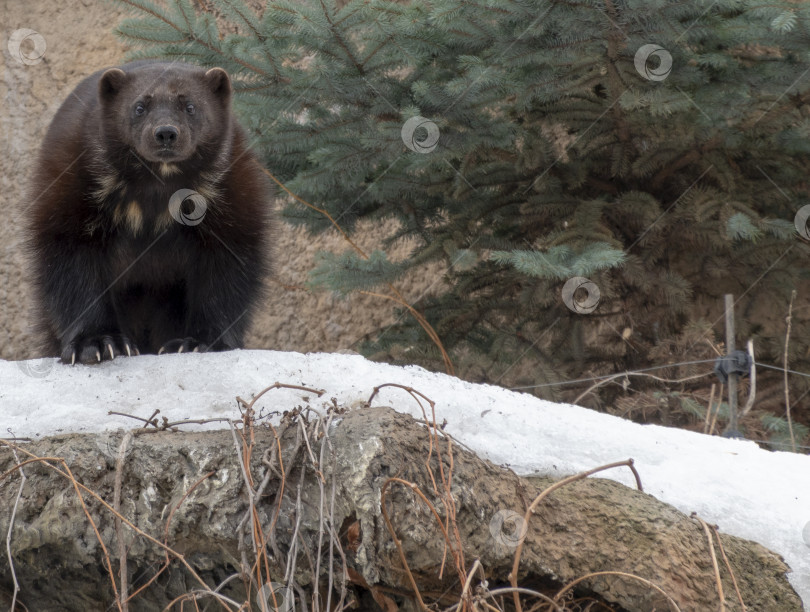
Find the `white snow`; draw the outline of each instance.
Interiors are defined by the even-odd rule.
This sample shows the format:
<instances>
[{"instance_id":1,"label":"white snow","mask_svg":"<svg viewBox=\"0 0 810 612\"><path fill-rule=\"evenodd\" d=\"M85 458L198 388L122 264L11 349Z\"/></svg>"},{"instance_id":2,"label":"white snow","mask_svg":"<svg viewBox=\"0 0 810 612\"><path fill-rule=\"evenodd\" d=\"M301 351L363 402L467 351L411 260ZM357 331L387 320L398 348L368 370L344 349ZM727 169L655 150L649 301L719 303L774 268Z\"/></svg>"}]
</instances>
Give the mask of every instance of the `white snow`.
<instances>
[{"instance_id":1,"label":"white snow","mask_svg":"<svg viewBox=\"0 0 810 612\"><path fill-rule=\"evenodd\" d=\"M281 389L270 391L256 404L266 410L286 410L302 404L305 395L316 409L335 397L340 405L353 406L367 400L375 386L391 382L413 387L435 401L437 422L447 420L446 430L477 453L520 474L567 475L633 457L645 491L687 513L695 512L727 533L753 540L782 555L792 569L789 580L810 610L810 456L762 450L753 442L712 437L677 429L638 424L573 405L557 404L494 386L469 383L417 367L399 367L371 362L357 355L288 353L267 351L234 351L226 353L126 357L94 366L65 366L51 359L22 362L0 362L0 437L39 437L67 432L91 432L141 426L136 420L107 414L110 409L147 418L157 409L170 420L239 416L235 396L247 399L276 381L326 390L322 399L304 392ZM420 418L423 414L414 400L401 389L385 388L374 401L374 405L389 405ZM597 474L634 487L632 475L626 467ZM182 427L186 430L222 428L222 423Z\"/></svg>"}]
</instances>

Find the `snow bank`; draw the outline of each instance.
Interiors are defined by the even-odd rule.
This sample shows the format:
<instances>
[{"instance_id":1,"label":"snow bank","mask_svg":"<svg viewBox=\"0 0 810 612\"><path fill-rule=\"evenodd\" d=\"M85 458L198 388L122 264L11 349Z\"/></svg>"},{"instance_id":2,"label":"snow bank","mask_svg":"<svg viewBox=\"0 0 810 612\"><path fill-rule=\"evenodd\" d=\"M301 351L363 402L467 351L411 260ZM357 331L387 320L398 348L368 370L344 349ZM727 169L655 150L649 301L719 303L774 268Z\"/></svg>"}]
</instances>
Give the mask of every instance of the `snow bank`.
<instances>
[{"instance_id":1,"label":"snow bank","mask_svg":"<svg viewBox=\"0 0 810 612\"><path fill-rule=\"evenodd\" d=\"M752 442L712 437L676 429L634 423L572 405L556 404L494 386L474 384L416 367L398 367L375 363L356 355L287 353L266 351L235 351L227 353L127 357L94 366L65 366L51 359L22 362L0 362L0 436L38 437L67 432L88 432L140 426L136 420L108 414L109 409L148 418L156 408L170 420L239 416L235 396L247 399L275 381L323 389L327 393L321 398L302 392L283 389L270 391L256 404L264 410L286 410L302 403L306 395L316 409L335 397L340 404L351 405L366 401L375 386L390 382L411 386L435 401L437 421L447 420L447 431L480 455L524 475L538 473L561 476L632 457L641 476L645 491L687 513L695 512L727 533L754 540L781 554L793 570L788 578L810 610L810 456L762 450ZM375 405L390 405L421 419L421 409L404 391L386 387L374 401ZM635 486L628 469L600 473L604 477ZM184 426L187 430L221 428L222 424Z\"/></svg>"}]
</instances>

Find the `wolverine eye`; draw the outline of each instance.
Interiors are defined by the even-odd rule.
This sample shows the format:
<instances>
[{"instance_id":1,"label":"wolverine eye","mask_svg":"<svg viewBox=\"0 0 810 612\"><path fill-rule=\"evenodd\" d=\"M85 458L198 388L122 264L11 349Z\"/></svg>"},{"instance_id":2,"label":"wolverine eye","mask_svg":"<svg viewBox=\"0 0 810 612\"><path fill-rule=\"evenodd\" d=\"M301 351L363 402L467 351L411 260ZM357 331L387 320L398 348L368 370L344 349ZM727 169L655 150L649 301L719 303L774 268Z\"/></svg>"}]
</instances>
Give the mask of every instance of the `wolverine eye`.
<instances>
[{"instance_id":1,"label":"wolverine eye","mask_svg":"<svg viewBox=\"0 0 810 612\"><path fill-rule=\"evenodd\" d=\"M191 115L193 115L195 112L195 108L193 104L189 103L186 106L186 112Z\"/></svg>"},{"instance_id":2,"label":"wolverine eye","mask_svg":"<svg viewBox=\"0 0 810 612\"><path fill-rule=\"evenodd\" d=\"M146 109L144 104L140 102L139 102L135 105L134 112L136 116L140 116L144 114Z\"/></svg>"}]
</instances>

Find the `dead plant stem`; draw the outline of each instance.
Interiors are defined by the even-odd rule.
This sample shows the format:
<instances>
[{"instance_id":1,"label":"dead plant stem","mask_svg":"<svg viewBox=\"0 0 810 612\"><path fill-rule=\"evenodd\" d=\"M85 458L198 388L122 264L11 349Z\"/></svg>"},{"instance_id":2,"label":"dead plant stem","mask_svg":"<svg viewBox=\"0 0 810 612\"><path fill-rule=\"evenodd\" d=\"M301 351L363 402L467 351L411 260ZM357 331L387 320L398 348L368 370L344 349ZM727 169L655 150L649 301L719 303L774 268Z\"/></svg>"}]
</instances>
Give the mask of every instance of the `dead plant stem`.
<instances>
[{"instance_id":1,"label":"dead plant stem","mask_svg":"<svg viewBox=\"0 0 810 612\"><path fill-rule=\"evenodd\" d=\"M132 432L127 432L123 437L119 446L115 468L114 495L113 506L116 512L114 523L115 531L118 543L120 593L121 605L123 612L128 612L129 608L127 595L128 587L127 548L121 521L121 495L124 467L124 461L129 444L133 436Z\"/></svg>"},{"instance_id":2,"label":"dead plant stem","mask_svg":"<svg viewBox=\"0 0 810 612\"><path fill-rule=\"evenodd\" d=\"M543 500L546 497L554 491L573 482L584 479L593 474L598 472L623 466L629 467L635 476L637 486L640 491L643 491L639 475L633 464L633 459L613 463L601 466L569 477L559 481L548 487L535 498L526 511L524 517L525 524L528 526L531 517L535 509ZM520 539L515 554L512 569L509 575L510 583L514 590L518 587L517 583L517 579L520 561L525 540L525 537ZM522 612L522 609L518 592L516 590L513 594L515 608L517 612Z\"/></svg>"},{"instance_id":3,"label":"dead plant stem","mask_svg":"<svg viewBox=\"0 0 810 612\"><path fill-rule=\"evenodd\" d=\"M745 605L733 570L724 549L719 531L717 525L711 525L717 540L718 546L720 549L722 557L731 577L732 582L743 612L746 612L747 609Z\"/></svg>"},{"instance_id":4,"label":"dead plant stem","mask_svg":"<svg viewBox=\"0 0 810 612\"><path fill-rule=\"evenodd\" d=\"M672 608L677 612L682 612L677 604L672 597L665 592L662 588L648 580L634 574L617 571L602 571L589 573L570 582L554 596L554 601L558 601L564 593L583 581L602 576L617 576L636 580L652 588L665 597Z\"/></svg>"},{"instance_id":5,"label":"dead plant stem","mask_svg":"<svg viewBox=\"0 0 810 612\"><path fill-rule=\"evenodd\" d=\"M20 486L17 493L10 517L6 540L7 555L14 586L14 590L10 607L10 612L15 612L16 608L17 599L20 589L16 573L11 550L11 544L13 528L16 514L22 494L27 478L20 464L19 457L15 448L10 448L14 456L15 462L19 466L19 472L21 476Z\"/></svg>"},{"instance_id":6,"label":"dead plant stem","mask_svg":"<svg viewBox=\"0 0 810 612\"><path fill-rule=\"evenodd\" d=\"M784 354L784 388L786 415L791 443L793 452L796 452L796 443L792 424L791 409L789 398L788 371L789 366L788 361L788 348L791 330L792 316L792 310L794 299L797 293L795 288L791 293L788 314L786 318L786 332Z\"/></svg>"},{"instance_id":7,"label":"dead plant stem","mask_svg":"<svg viewBox=\"0 0 810 612\"><path fill-rule=\"evenodd\" d=\"M705 417L703 431L704 435L708 433L709 424L714 398L716 384L712 383L709 400Z\"/></svg>"},{"instance_id":8,"label":"dead plant stem","mask_svg":"<svg viewBox=\"0 0 810 612\"><path fill-rule=\"evenodd\" d=\"M707 540L709 549L710 557L712 563L719 602L718 612L725 612L725 597L722 584L722 580L720 576L716 553L714 548L712 531L711 532L707 523L693 512L692 517L696 519L701 525L705 533Z\"/></svg>"},{"instance_id":9,"label":"dead plant stem","mask_svg":"<svg viewBox=\"0 0 810 612\"><path fill-rule=\"evenodd\" d=\"M69 480L73 486L85 514L93 529L102 551L113 588L116 604L120 612L121 608L117 585L113 572L107 549L99 532L96 524L89 512L81 492L83 491L114 515L116 515L114 508L92 489L78 482L64 459L59 457L37 457L22 447L0 440L0 443L16 449L32 458L30 461L22 462L20 466L30 462L38 462ZM197 573L182 554L172 549L138 527L127 518L119 514L123 523L132 529L139 535L151 542L163 550L169 552L184 565L194 579L205 589L209 588L205 582ZM64 471L54 465L50 461L58 462L64 467ZM7 474L16 470L18 466L6 472ZM0 479L4 479L5 473Z\"/></svg>"}]
</instances>

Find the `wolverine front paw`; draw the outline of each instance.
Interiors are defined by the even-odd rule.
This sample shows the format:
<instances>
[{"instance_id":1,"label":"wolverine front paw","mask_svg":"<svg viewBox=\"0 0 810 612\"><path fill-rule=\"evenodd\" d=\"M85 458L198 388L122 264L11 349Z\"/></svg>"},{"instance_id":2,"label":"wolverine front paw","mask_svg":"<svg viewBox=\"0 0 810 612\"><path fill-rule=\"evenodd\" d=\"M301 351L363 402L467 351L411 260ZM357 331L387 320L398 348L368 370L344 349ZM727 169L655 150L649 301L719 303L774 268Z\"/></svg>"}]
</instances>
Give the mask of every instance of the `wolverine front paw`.
<instances>
[{"instance_id":1,"label":"wolverine front paw","mask_svg":"<svg viewBox=\"0 0 810 612\"><path fill-rule=\"evenodd\" d=\"M179 338L171 340L163 344L159 349L158 354L169 353L203 352L208 351L208 346L191 337L187 337L185 338Z\"/></svg>"},{"instance_id":2,"label":"wolverine front paw","mask_svg":"<svg viewBox=\"0 0 810 612\"><path fill-rule=\"evenodd\" d=\"M140 354L137 348L128 337L122 334L92 336L71 341L63 349L61 355L61 361L73 365L77 362L87 364L99 363L105 360L111 360L120 355L132 356Z\"/></svg>"}]
</instances>

